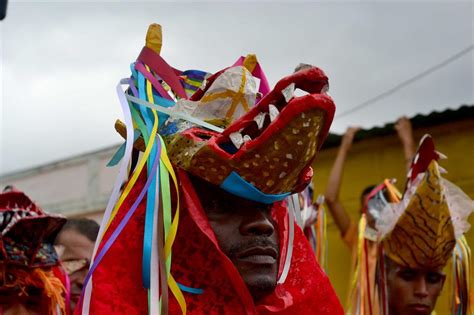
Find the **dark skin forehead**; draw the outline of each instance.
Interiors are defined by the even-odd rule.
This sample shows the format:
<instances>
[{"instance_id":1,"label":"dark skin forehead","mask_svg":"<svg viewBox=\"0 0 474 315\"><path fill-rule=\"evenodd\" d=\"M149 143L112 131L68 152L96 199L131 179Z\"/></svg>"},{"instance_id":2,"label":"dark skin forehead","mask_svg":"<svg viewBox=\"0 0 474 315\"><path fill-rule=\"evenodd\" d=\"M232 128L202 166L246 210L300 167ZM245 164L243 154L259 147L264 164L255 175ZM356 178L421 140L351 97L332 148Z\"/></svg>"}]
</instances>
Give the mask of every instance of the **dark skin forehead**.
<instances>
[{"instance_id":1,"label":"dark skin forehead","mask_svg":"<svg viewBox=\"0 0 474 315\"><path fill-rule=\"evenodd\" d=\"M212 184L208 183L208 182L196 177L190 177L194 187L205 210L216 208L219 206L225 206L227 212L239 215L256 210L271 211L273 204L265 204L242 198L229 193ZM206 212L212 212L211 210Z\"/></svg>"}]
</instances>

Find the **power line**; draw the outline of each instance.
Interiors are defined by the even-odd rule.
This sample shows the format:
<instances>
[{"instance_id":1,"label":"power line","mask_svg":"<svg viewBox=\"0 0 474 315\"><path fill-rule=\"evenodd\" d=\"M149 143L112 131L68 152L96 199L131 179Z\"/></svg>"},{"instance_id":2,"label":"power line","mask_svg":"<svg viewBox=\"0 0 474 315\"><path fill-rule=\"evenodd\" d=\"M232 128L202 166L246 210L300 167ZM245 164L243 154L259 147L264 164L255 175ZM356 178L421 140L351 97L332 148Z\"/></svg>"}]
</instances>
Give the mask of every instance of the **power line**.
<instances>
[{"instance_id":1,"label":"power line","mask_svg":"<svg viewBox=\"0 0 474 315\"><path fill-rule=\"evenodd\" d=\"M378 95L343 112L337 115L337 119L338 118L342 117L354 112L370 105L396 92L402 88L420 79L441 68L454 61L474 49L474 45L471 45L438 64L424 71L386 91Z\"/></svg>"}]
</instances>

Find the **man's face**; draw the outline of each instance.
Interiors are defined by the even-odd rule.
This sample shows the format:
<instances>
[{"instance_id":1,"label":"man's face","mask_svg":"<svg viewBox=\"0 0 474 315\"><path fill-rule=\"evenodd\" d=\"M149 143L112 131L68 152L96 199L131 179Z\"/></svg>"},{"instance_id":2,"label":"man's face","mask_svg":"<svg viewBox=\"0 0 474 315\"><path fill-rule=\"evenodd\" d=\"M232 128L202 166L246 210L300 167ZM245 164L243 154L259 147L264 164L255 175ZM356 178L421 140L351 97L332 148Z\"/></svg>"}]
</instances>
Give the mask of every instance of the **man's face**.
<instances>
[{"instance_id":1,"label":"man's face","mask_svg":"<svg viewBox=\"0 0 474 315\"><path fill-rule=\"evenodd\" d=\"M73 229L68 229L60 232L57 238L56 244L58 245L60 257L69 276L71 285L71 307L74 309L82 291L83 283L87 274L94 247L94 243L85 236Z\"/></svg>"},{"instance_id":2,"label":"man's face","mask_svg":"<svg viewBox=\"0 0 474 315\"><path fill-rule=\"evenodd\" d=\"M193 183L221 249L233 263L242 277L255 301L272 292L276 286L277 278L279 254L279 245L278 232L271 215L272 206L240 198L226 192L197 178L193 178Z\"/></svg>"},{"instance_id":3,"label":"man's face","mask_svg":"<svg viewBox=\"0 0 474 315\"><path fill-rule=\"evenodd\" d=\"M391 315L429 315L433 311L438 297L442 289L445 279L445 275L439 270L417 270L400 266L391 260L387 266L387 283L389 299L389 307Z\"/></svg>"}]
</instances>

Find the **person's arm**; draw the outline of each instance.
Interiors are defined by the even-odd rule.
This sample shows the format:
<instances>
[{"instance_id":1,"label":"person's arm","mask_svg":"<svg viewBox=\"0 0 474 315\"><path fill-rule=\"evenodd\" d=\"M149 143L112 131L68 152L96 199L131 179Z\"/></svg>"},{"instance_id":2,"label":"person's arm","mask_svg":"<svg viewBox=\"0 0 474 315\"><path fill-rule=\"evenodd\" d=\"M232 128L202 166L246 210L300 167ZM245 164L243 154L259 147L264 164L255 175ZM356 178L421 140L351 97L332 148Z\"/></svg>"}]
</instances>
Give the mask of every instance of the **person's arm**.
<instances>
[{"instance_id":1,"label":"person's arm","mask_svg":"<svg viewBox=\"0 0 474 315\"><path fill-rule=\"evenodd\" d=\"M411 165L411 162L414 156L416 151L416 147L415 142L413 137L412 126L410 121L405 115L397 120L395 127L396 130L404 151L404 154L406 170L408 171Z\"/></svg>"},{"instance_id":2,"label":"person's arm","mask_svg":"<svg viewBox=\"0 0 474 315\"><path fill-rule=\"evenodd\" d=\"M355 133L360 129L356 127L349 127L343 137L337 155L330 174L325 194L325 201L332 216L343 237L346 235L351 223L350 217L342 205L339 200L339 193L345 161L349 150L352 144Z\"/></svg>"}]
</instances>

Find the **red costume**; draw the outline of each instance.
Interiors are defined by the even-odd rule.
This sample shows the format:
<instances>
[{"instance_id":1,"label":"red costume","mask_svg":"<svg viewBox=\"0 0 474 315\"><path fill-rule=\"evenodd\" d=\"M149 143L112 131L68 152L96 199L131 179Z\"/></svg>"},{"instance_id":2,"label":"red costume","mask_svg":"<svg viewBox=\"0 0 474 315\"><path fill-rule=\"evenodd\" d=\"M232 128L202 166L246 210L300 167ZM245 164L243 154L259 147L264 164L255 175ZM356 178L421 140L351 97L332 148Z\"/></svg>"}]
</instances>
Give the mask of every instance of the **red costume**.
<instances>
[{"instance_id":1,"label":"red costume","mask_svg":"<svg viewBox=\"0 0 474 315\"><path fill-rule=\"evenodd\" d=\"M284 284L278 285L274 293L268 296L258 305L254 304L251 296L238 272L231 262L219 248L217 241L199 201L185 172L179 174L185 204L176 241L173 250L173 262L171 273L175 275L177 281L187 286L202 288L203 294L185 294L189 314L343 314L343 310L327 277L318 265L308 242L299 228L295 230L294 248L292 262L289 274ZM136 213L94 273L94 294L91 301L91 314L147 314L147 291L143 287L141 281L141 258L143 231L144 204L141 204ZM278 225L280 235L281 253L285 253L288 236L288 222L286 213L287 209L281 204L274 204L274 217ZM143 177L141 183L132 191L130 200L134 200L143 184ZM178 304L170 302L170 314L179 314ZM123 209L130 208L131 204L125 201ZM280 271L284 260L284 257L280 257ZM126 213L122 211L118 215Z\"/></svg>"},{"instance_id":2,"label":"red costume","mask_svg":"<svg viewBox=\"0 0 474 315\"><path fill-rule=\"evenodd\" d=\"M143 158L153 157L153 150L159 153L148 161L148 169L140 169L145 165L139 162L134 174L124 186L121 198L110 198L119 204L103 224L106 228L89 275L94 275L85 292L85 302L76 309L83 314L139 314L153 313L151 304L156 303L160 296L170 314L184 313L201 314L343 314L342 308L328 279L317 263L308 241L288 213L285 198L303 189L310 182L312 175L311 165L328 132L334 113L334 105L330 97L326 95L327 77L320 69L312 68L282 79L270 93L264 75L260 75L260 91L262 95L258 97L253 79L259 67L254 56L244 60L241 66L231 67L205 79L203 85L194 93L187 82L192 73L178 71L169 67L159 55L161 44L161 31L153 41L150 29L145 47L133 67L138 73L133 74L128 92L122 99L157 111L164 111L153 103L164 105L168 96L163 90L170 90L178 101L173 108L195 118L191 123L175 119L176 112L167 112L171 117L164 123L161 119L159 132L165 140L156 145L153 139L158 119L156 113L132 110L134 124L127 123L126 131L119 125L119 131L126 132L128 141L131 129L135 129L134 147L144 151ZM203 179L234 195L262 203L273 204L272 215L279 233L280 249L278 283L273 293L265 297L256 305L239 272L220 248L200 201L188 177L187 172ZM167 208L171 209L171 198L176 206L173 222L167 232L155 226L151 230L159 236L156 244L147 250L147 228L157 223L148 220L150 213L156 214L160 223ZM171 259L170 272L151 263L151 277L148 273L147 254L158 246L158 257ZM159 172L168 172L179 188L168 200L162 187L167 187L168 173L155 177L158 157L162 163ZM153 284L158 281L152 275L158 268L161 280L167 279L170 289L153 297ZM160 176L161 202L159 206L154 197L155 190L149 189ZM295 87L308 91L309 95L293 97ZM172 255L167 256L167 245L169 238L174 239ZM179 224L175 239L173 232L173 225L179 214ZM166 167L168 154L173 167ZM176 283L185 293L177 292ZM149 128L138 129L146 123ZM166 242L162 239L160 235L166 235ZM167 154L163 155L165 143ZM176 178L173 169L177 170Z\"/></svg>"}]
</instances>

